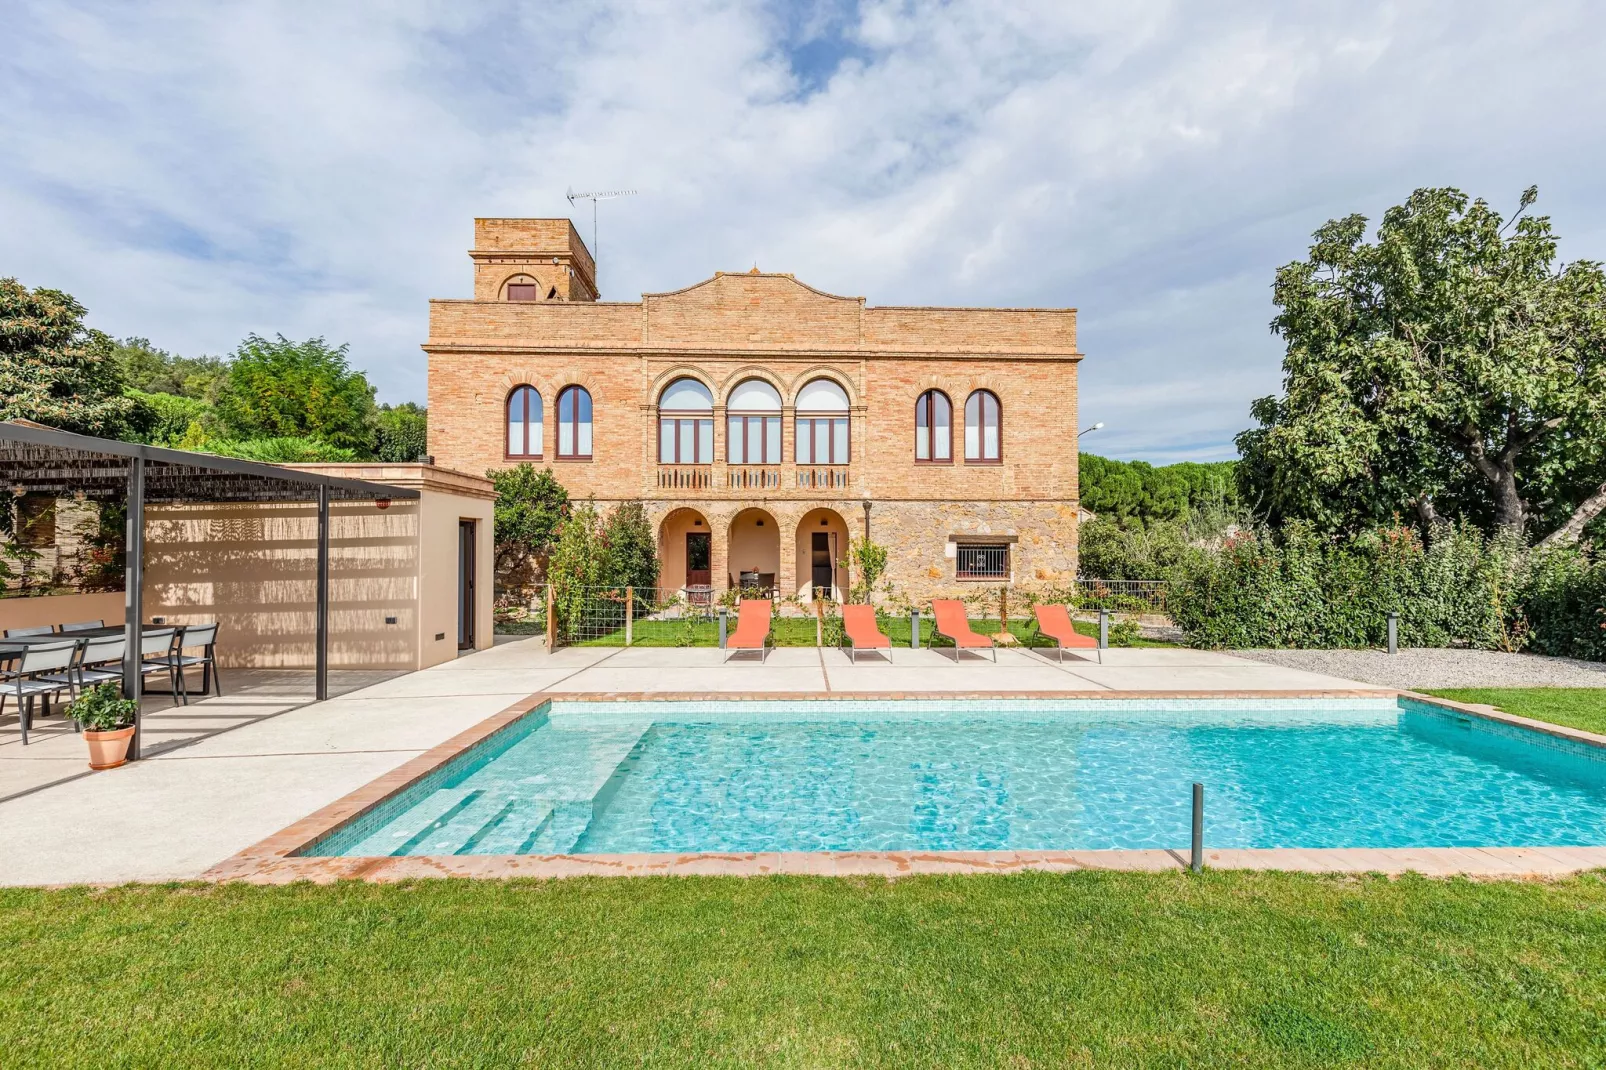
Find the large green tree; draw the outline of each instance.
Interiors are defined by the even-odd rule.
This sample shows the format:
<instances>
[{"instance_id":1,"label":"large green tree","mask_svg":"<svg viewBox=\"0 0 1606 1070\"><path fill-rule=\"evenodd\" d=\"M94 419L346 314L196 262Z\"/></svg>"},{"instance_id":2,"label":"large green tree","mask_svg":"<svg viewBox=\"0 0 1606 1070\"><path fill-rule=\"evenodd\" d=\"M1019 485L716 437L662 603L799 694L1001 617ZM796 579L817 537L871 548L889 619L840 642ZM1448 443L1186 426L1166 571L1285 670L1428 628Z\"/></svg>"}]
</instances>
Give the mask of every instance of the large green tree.
<instances>
[{"instance_id":1,"label":"large green tree","mask_svg":"<svg viewBox=\"0 0 1606 1070\"><path fill-rule=\"evenodd\" d=\"M237 439L297 437L317 439L366 459L374 454L376 413L374 389L362 372L349 367L347 346L331 347L321 337L295 343L280 335L270 341L252 333L235 351L217 395L216 410L226 429Z\"/></svg>"},{"instance_id":2,"label":"large green tree","mask_svg":"<svg viewBox=\"0 0 1606 1070\"><path fill-rule=\"evenodd\" d=\"M555 543L558 526L570 513L568 494L549 469L538 470L526 462L507 469L494 469L486 472L498 494L494 512L495 565L499 573L525 570L532 562L546 558Z\"/></svg>"},{"instance_id":3,"label":"large green tree","mask_svg":"<svg viewBox=\"0 0 1606 1070\"><path fill-rule=\"evenodd\" d=\"M1080 503L1102 519L1110 520L1124 527L1144 527L1156 522L1183 520L1196 511L1207 507L1234 508L1238 502L1234 474L1235 462L1196 463L1186 462L1157 466L1141 461L1126 462L1084 452L1079 454Z\"/></svg>"},{"instance_id":4,"label":"large green tree","mask_svg":"<svg viewBox=\"0 0 1606 1070\"><path fill-rule=\"evenodd\" d=\"M378 460L395 463L413 463L427 453L427 410L413 402L406 402L395 406L387 404L381 407L376 415L376 455Z\"/></svg>"},{"instance_id":5,"label":"large green tree","mask_svg":"<svg viewBox=\"0 0 1606 1070\"><path fill-rule=\"evenodd\" d=\"M1526 214L1538 193L1530 187L1511 220L1455 189L1422 189L1385 214L1373 242L1366 241L1367 220L1358 214L1330 222L1317 231L1308 259L1288 264L1275 277L1273 330L1286 341L1283 394L1253 402L1257 427L1238 436L1245 497L1274 516L1309 519L1329 528L1352 529L1414 513L1426 524L1454 515L1510 532L1573 539L1606 504L1606 276L1594 261L1557 264L1557 241L1547 217Z\"/></svg>"},{"instance_id":6,"label":"large green tree","mask_svg":"<svg viewBox=\"0 0 1606 1070\"><path fill-rule=\"evenodd\" d=\"M150 416L136 399L124 395L124 384L112 356L113 342L105 333L84 326L85 308L67 293L44 288L30 290L13 278L0 278L0 419L28 419L67 431L107 437L121 437L137 429Z\"/></svg>"}]
</instances>

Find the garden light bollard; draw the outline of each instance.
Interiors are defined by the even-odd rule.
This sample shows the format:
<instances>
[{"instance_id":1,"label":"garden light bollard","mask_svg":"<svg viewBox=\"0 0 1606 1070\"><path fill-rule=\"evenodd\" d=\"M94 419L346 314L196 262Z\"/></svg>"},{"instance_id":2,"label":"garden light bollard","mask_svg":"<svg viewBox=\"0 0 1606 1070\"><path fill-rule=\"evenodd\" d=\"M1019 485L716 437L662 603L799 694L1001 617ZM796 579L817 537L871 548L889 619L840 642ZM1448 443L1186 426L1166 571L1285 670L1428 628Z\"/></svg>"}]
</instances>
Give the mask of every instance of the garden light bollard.
<instances>
[{"instance_id":1,"label":"garden light bollard","mask_svg":"<svg viewBox=\"0 0 1606 1070\"><path fill-rule=\"evenodd\" d=\"M910 649L918 649L920 645L920 614L918 608L911 610L910 620L911 622L911 630Z\"/></svg>"},{"instance_id":2,"label":"garden light bollard","mask_svg":"<svg viewBox=\"0 0 1606 1070\"><path fill-rule=\"evenodd\" d=\"M629 647L632 643L633 633L633 586L626 586L625 593L625 646Z\"/></svg>"},{"instance_id":3,"label":"garden light bollard","mask_svg":"<svg viewBox=\"0 0 1606 1070\"><path fill-rule=\"evenodd\" d=\"M548 652L551 653L555 649L556 631L556 625L554 609L554 596L552 584L548 583L546 587L546 640Z\"/></svg>"},{"instance_id":4,"label":"garden light bollard","mask_svg":"<svg viewBox=\"0 0 1606 1070\"><path fill-rule=\"evenodd\" d=\"M1101 608L1098 612L1099 633L1098 640L1098 648L1101 650L1108 648L1109 614L1107 609Z\"/></svg>"},{"instance_id":5,"label":"garden light bollard","mask_svg":"<svg viewBox=\"0 0 1606 1070\"><path fill-rule=\"evenodd\" d=\"M718 608L718 644L720 649L725 649L727 645L727 608L723 605Z\"/></svg>"},{"instance_id":6,"label":"garden light bollard","mask_svg":"<svg viewBox=\"0 0 1606 1070\"><path fill-rule=\"evenodd\" d=\"M1196 873L1201 872L1203 867L1203 813L1204 791L1202 783L1196 782L1192 786L1192 811L1191 870Z\"/></svg>"},{"instance_id":7,"label":"garden light bollard","mask_svg":"<svg viewBox=\"0 0 1606 1070\"><path fill-rule=\"evenodd\" d=\"M1397 635L1398 615L1397 611L1389 611L1387 617L1387 638L1388 654L1393 655L1398 653L1397 642Z\"/></svg>"}]
</instances>

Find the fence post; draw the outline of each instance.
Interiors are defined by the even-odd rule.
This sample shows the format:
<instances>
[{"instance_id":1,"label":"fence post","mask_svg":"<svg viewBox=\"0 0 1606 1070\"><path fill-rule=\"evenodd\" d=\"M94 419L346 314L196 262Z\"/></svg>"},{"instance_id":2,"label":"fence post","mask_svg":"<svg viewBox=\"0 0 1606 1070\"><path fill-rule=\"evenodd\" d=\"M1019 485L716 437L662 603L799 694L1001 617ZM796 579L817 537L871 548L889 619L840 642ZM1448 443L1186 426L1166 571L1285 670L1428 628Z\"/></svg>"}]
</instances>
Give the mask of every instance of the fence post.
<instances>
[{"instance_id":1,"label":"fence post","mask_svg":"<svg viewBox=\"0 0 1606 1070\"><path fill-rule=\"evenodd\" d=\"M817 637L817 648L823 648L823 602L817 599L814 603L816 611Z\"/></svg>"},{"instance_id":2,"label":"fence post","mask_svg":"<svg viewBox=\"0 0 1606 1070\"><path fill-rule=\"evenodd\" d=\"M722 605L718 607L718 644L720 649L726 649L727 643L727 608Z\"/></svg>"},{"instance_id":3,"label":"fence post","mask_svg":"<svg viewBox=\"0 0 1606 1070\"><path fill-rule=\"evenodd\" d=\"M1000 627L999 634L1001 638L1008 634L1008 604L1007 587L1000 587Z\"/></svg>"},{"instance_id":4,"label":"fence post","mask_svg":"<svg viewBox=\"0 0 1606 1070\"><path fill-rule=\"evenodd\" d=\"M918 608L911 608L911 632L910 649L918 649L920 645L920 613Z\"/></svg>"},{"instance_id":5,"label":"fence post","mask_svg":"<svg viewBox=\"0 0 1606 1070\"><path fill-rule=\"evenodd\" d=\"M1203 798L1204 789L1202 783L1196 782L1192 786L1192 819L1191 870L1196 873L1201 872L1203 867Z\"/></svg>"},{"instance_id":6,"label":"fence post","mask_svg":"<svg viewBox=\"0 0 1606 1070\"><path fill-rule=\"evenodd\" d=\"M1098 612L1099 633L1098 642L1098 649L1108 649L1109 612L1106 608L1100 608Z\"/></svg>"},{"instance_id":7,"label":"fence post","mask_svg":"<svg viewBox=\"0 0 1606 1070\"><path fill-rule=\"evenodd\" d=\"M1388 654L1393 655L1397 654L1397 635L1398 615L1397 611L1389 611L1387 615L1387 638Z\"/></svg>"},{"instance_id":8,"label":"fence post","mask_svg":"<svg viewBox=\"0 0 1606 1070\"><path fill-rule=\"evenodd\" d=\"M550 654L555 648L556 633L557 635L554 607L553 585L549 582L546 586L546 643Z\"/></svg>"},{"instance_id":9,"label":"fence post","mask_svg":"<svg viewBox=\"0 0 1606 1070\"><path fill-rule=\"evenodd\" d=\"M633 586L627 585L625 591L625 611L626 615L625 626L625 646L629 647L632 643L633 633Z\"/></svg>"}]
</instances>

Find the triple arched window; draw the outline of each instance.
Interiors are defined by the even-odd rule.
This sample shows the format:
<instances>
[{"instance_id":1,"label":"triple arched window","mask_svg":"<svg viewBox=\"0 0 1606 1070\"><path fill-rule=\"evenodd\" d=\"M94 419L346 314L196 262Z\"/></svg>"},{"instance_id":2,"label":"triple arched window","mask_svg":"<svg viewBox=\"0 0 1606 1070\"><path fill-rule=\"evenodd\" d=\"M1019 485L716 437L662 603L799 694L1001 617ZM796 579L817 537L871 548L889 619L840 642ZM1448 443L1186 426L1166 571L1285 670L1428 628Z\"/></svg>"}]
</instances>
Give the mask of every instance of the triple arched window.
<instances>
[{"instance_id":1,"label":"triple arched window","mask_svg":"<svg viewBox=\"0 0 1606 1070\"><path fill-rule=\"evenodd\" d=\"M713 459L713 397L709 389L696 379L685 377L672 381L659 396L659 464L711 464Z\"/></svg>"},{"instance_id":2,"label":"triple arched window","mask_svg":"<svg viewBox=\"0 0 1606 1070\"><path fill-rule=\"evenodd\" d=\"M796 402L795 459L797 464L830 465L846 465L850 460L849 402L845 389L830 379L821 378L810 381L800 391Z\"/></svg>"},{"instance_id":3,"label":"triple arched window","mask_svg":"<svg viewBox=\"0 0 1606 1070\"><path fill-rule=\"evenodd\" d=\"M727 400L727 459L730 464L769 465L782 463L781 395L771 384L761 379L749 379L738 384Z\"/></svg>"},{"instance_id":4,"label":"triple arched window","mask_svg":"<svg viewBox=\"0 0 1606 1070\"><path fill-rule=\"evenodd\" d=\"M539 392L529 385L518 385L510 393L507 400L505 453L508 458L537 459L542 458L543 440L543 405Z\"/></svg>"},{"instance_id":5,"label":"triple arched window","mask_svg":"<svg viewBox=\"0 0 1606 1070\"><path fill-rule=\"evenodd\" d=\"M558 419L556 456L560 459L589 460L592 456L593 440L592 409L592 397L584 387L572 385L564 388L559 392L557 400L557 415Z\"/></svg>"}]
</instances>

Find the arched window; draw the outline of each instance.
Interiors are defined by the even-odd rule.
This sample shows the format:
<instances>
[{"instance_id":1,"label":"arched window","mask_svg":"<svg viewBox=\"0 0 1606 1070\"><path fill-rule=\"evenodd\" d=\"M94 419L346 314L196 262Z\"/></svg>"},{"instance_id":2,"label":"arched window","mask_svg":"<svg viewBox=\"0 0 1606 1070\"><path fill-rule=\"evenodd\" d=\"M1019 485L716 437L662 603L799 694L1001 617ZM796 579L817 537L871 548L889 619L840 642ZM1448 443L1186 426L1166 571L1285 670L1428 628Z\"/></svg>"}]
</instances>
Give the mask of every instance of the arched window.
<instances>
[{"instance_id":1,"label":"arched window","mask_svg":"<svg viewBox=\"0 0 1606 1070\"><path fill-rule=\"evenodd\" d=\"M592 455L592 400L588 391L579 386L568 386L559 392L557 405L558 411L557 455L558 459L590 459Z\"/></svg>"},{"instance_id":2,"label":"arched window","mask_svg":"<svg viewBox=\"0 0 1606 1070\"><path fill-rule=\"evenodd\" d=\"M538 281L529 275L518 275L510 279L505 288L505 296L507 301L535 301L539 299Z\"/></svg>"},{"instance_id":3,"label":"arched window","mask_svg":"<svg viewBox=\"0 0 1606 1070\"><path fill-rule=\"evenodd\" d=\"M799 393L796 405L796 460L797 464L844 465L850 461L849 404L847 394L840 385L829 379L810 380Z\"/></svg>"},{"instance_id":4,"label":"arched window","mask_svg":"<svg viewBox=\"0 0 1606 1070\"><path fill-rule=\"evenodd\" d=\"M696 379L685 377L672 381L659 396L659 464L710 464L713 458L713 398L708 388Z\"/></svg>"},{"instance_id":5,"label":"arched window","mask_svg":"<svg viewBox=\"0 0 1606 1070\"><path fill-rule=\"evenodd\" d=\"M727 400L727 459L730 464L762 465L780 464L781 460L781 397L774 387L762 379L748 379L737 385Z\"/></svg>"},{"instance_id":6,"label":"arched window","mask_svg":"<svg viewBox=\"0 0 1606 1070\"><path fill-rule=\"evenodd\" d=\"M927 390L917 400L915 418L915 458L917 462L942 463L952 463L952 405L946 394L938 390Z\"/></svg>"},{"instance_id":7,"label":"arched window","mask_svg":"<svg viewBox=\"0 0 1606 1070\"><path fill-rule=\"evenodd\" d=\"M980 463L995 463L1001 460L1001 413L1000 404L995 394L987 390L978 390L970 393L965 406L965 461Z\"/></svg>"},{"instance_id":8,"label":"arched window","mask_svg":"<svg viewBox=\"0 0 1606 1070\"><path fill-rule=\"evenodd\" d=\"M543 406L540 394L530 385L518 385L509 393L507 401L507 419L506 456L510 458L541 458L543 445Z\"/></svg>"}]
</instances>

